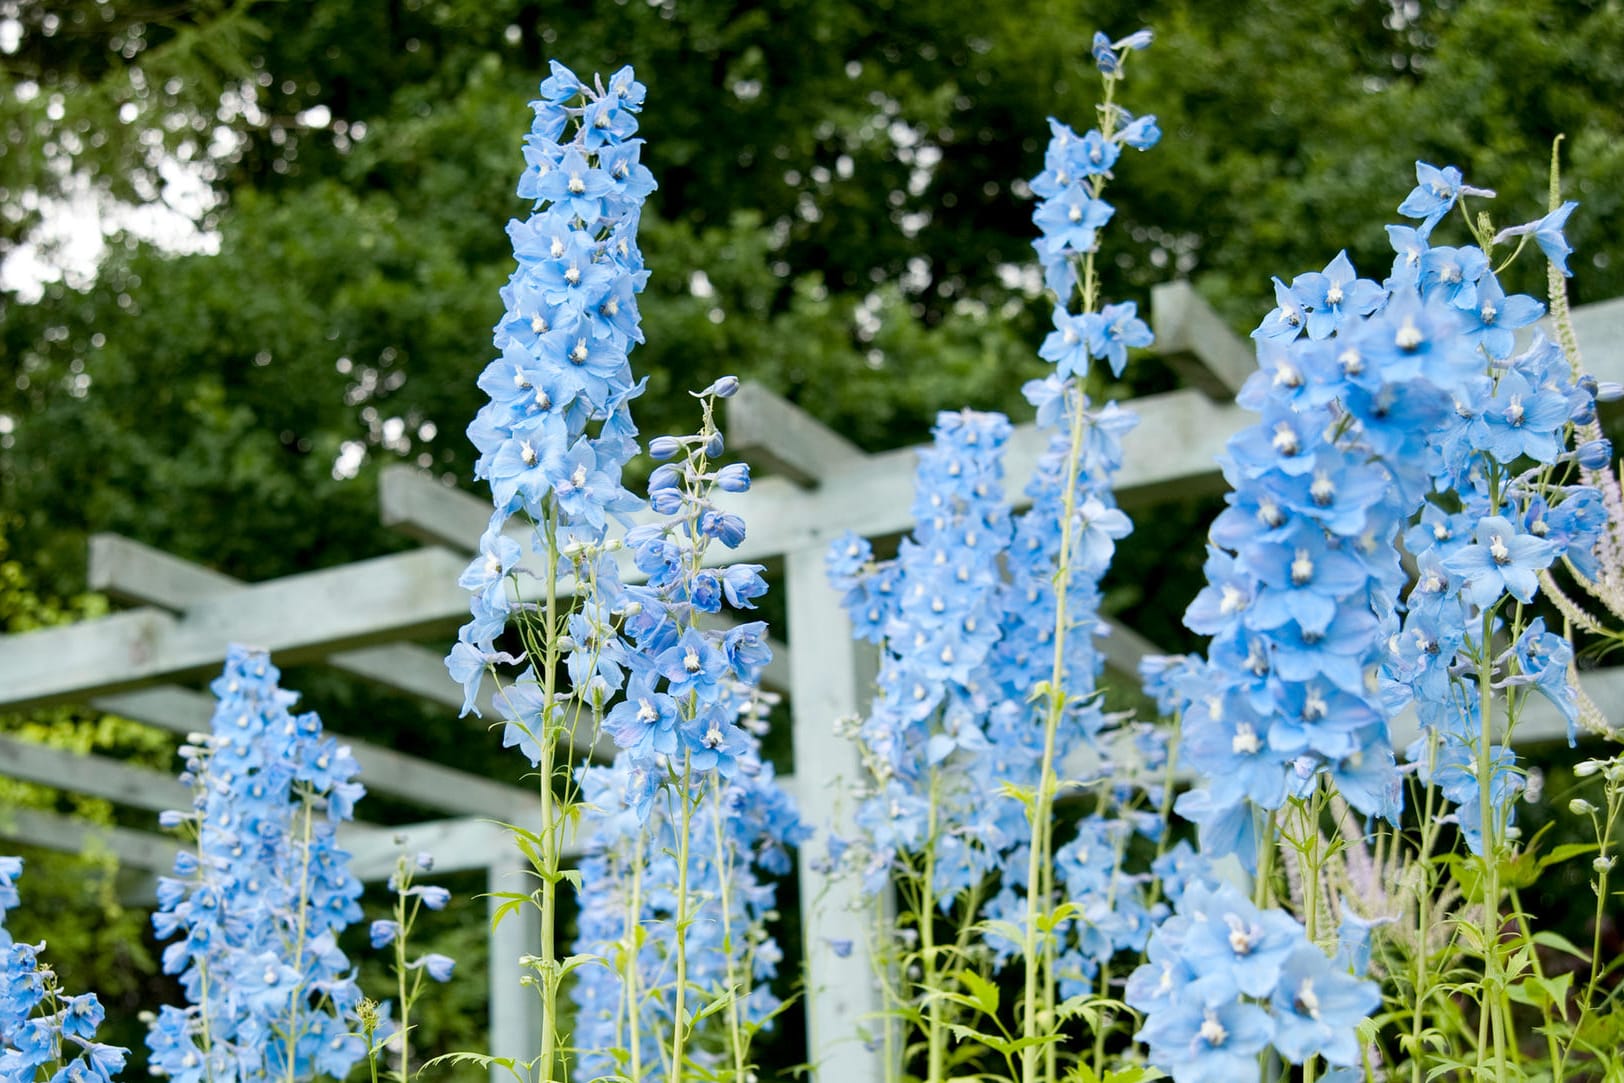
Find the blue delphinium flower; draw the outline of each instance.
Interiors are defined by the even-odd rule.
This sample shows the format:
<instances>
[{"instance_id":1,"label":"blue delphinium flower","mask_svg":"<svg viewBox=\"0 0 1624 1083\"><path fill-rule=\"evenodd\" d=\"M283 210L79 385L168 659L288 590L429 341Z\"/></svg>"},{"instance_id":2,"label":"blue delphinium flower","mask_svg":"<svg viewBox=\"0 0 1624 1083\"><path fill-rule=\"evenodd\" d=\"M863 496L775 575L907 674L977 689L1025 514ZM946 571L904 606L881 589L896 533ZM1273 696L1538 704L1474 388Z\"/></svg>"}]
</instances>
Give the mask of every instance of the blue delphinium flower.
<instances>
[{"instance_id":1,"label":"blue delphinium flower","mask_svg":"<svg viewBox=\"0 0 1624 1083\"><path fill-rule=\"evenodd\" d=\"M1032 877L1034 817L1047 825L1058 767L1087 750L1091 768L1082 784L1159 797L1154 778L1166 756L1157 733L1106 715L1095 692L1102 665L1099 582L1131 524L1112 499L1109 479L1122 462L1122 437L1137 419L1114 404L1093 407L1080 387L1095 361L1122 375L1130 348L1148 345L1152 336L1133 303L1104 304L1076 264L1091 261L1112 210L1100 195L1124 147L1146 150L1159 136L1153 116L1135 119L1107 100L1099 127L1081 135L1054 119L1043 172L1035 179L1037 252L1056 300L1052 331L1038 352L1056 371L1024 388L1049 441L1025 490L1031 509L1014 515L1002 490L1002 455L1010 430L1004 417L968 413L939 415L932 447L921 455L915 490L914 529L891 560L877 561L868 542L848 535L830 546L827 567L859 637L882 646L875 696L868 714L851 725L868 773L855 816L858 837L830 841L830 860L875 893L897 878L911 885L924 922L931 908L1006 929L1038 925L1032 917L1068 899L1076 909L1055 930L1054 974L1062 995L1084 992L1114 953L1141 948L1154 918L1143 877L1123 861L1131 837L1156 835L1155 817L1088 820L1070 842L1041 840L1053 856L1053 876ZM1148 45L1148 33L1118 42L1097 38L1096 55L1109 84L1122 77L1121 51ZM997 932L984 934L1000 965L1022 956L1028 946ZM1071 307L1079 280L1090 285L1078 312ZM979 913L956 914L962 905L979 906ZM1034 812L1013 794L1038 802Z\"/></svg>"},{"instance_id":2,"label":"blue delphinium flower","mask_svg":"<svg viewBox=\"0 0 1624 1083\"><path fill-rule=\"evenodd\" d=\"M1464 185L1458 171L1422 165L1404 213L1429 220L1422 231L1390 228L1398 256L1383 288L1355 278L1341 255L1323 277L1364 300L1338 317L1321 338L1296 336L1325 305L1317 280L1302 276L1258 330L1263 367L1237 398L1264 421L1233 439L1224 471L1236 490L1213 528L1210 584L1186 615L1192 628L1214 636L1208 687L1194 690L1184 734L1189 764L1215 780L1214 789L1184 796L1181 807L1235 840L1236 797L1270 809L1303 788L1304 766L1328 773L1360 811L1392 816L1398 797L1384 723L1408 696L1421 693L1438 706L1422 710L1424 720L1448 713L1451 660L1469 640L1456 597L1485 608L1507 588L1525 602L1534 594L1536 573L1565 551L1583 552L1587 533L1562 546L1515 524L1534 491L1496 510L1483 499L1484 464L1558 460L1566 422L1583 408L1559 351L1539 337L1525 354L1510 358L1512 331L1533 321L1543 308L1531 298L1505 295L1477 247L1432 248L1427 234L1460 195L1493 194ZM1402 616L1398 600L1404 581L1392 543L1400 531L1425 572ZM1376 665L1412 690L1376 699L1365 688L1365 675ZM1472 506L1448 516L1426 494L1454 489ZM1440 534L1419 534L1411 526L1418 516ZM1259 731L1247 711L1276 721ZM1582 492L1569 488L1557 502L1582 501ZM1336 696L1311 690L1317 680L1337 690Z\"/></svg>"},{"instance_id":3,"label":"blue delphinium flower","mask_svg":"<svg viewBox=\"0 0 1624 1083\"><path fill-rule=\"evenodd\" d=\"M627 67L611 77L607 86L585 84L556 61L536 100L518 195L536 201L533 217L508 224L517 267L502 293L506 310L493 331L497 354L478 380L489 399L468 429L479 452L474 475L491 483L495 508L488 531L461 582L471 593L471 616L447 662L466 694L464 712L474 709L481 680L492 665L517 662L494 644L514 611L514 574L520 569L521 549L502 529L513 516L523 517L536 527L531 540L543 566L529 569L545 580L559 574L547 535L561 551L572 543L600 544L611 519L623 518L640 503L621 486L621 469L638 448L628 403L643 390L632 374L627 355L643 339L636 299L648 277L635 241L642 202L656 185L639 158L643 141L634 137L645 91Z\"/></svg>"},{"instance_id":4,"label":"blue delphinium flower","mask_svg":"<svg viewBox=\"0 0 1624 1083\"><path fill-rule=\"evenodd\" d=\"M604 715L603 727L620 749L612 765L581 767L577 776L596 829L581 868L581 921L575 950L621 961L621 971L597 964L581 967L571 993L578 1007L579 1078L588 1080L631 1069L615 1057L630 1057L625 981L638 983L638 1062L643 1078L663 1078L659 1046L674 1011L675 922L686 922L681 948L689 986L743 988L741 1027L765 1025L780 1004L767 986L782 955L766 924L776 892L769 878L789 871L788 849L808 835L758 747L767 702L756 686L771 654L763 621L716 627L713 619L728 610L749 611L766 589L760 564L707 565L711 542L733 548L743 537L744 521L718 503L718 494L747 492L750 474L742 464L717 464L724 446L714 418L715 401L734 393L739 383L726 377L698 393L705 423L693 436L659 438L653 451L666 461L650 476L648 505L662 517L631 529L624 542L644 583L624 586L606 559L593 575L596 608L572 630L569 669L576 683L600 681L605 703L624 686ZM687 899L682 899L680 854L687 858ZM701 1064L713 1053L693 1044L688 1054ZM602 675L605 658L617 668L611 680Z\"/></svg>"},{"instance_id":5,"label":"blue delphinium flower","mask_svg":"<svg viewBox=\"0 0 1624 1083\"><path fill-rule=\"evenodd\" d=\"M866 544L843 538L831 547L828 565L835 588L843 591L856 624L870 605L884 606L878 620L883 645L875 699L857 732L877 787L860 801L855 818L868 838L850 859L863 861L865 887L878 891L896 864L926 843L927 793L941 803L939 838L954 857L936 864L937 891L949 897L986 873L1008 842L1000 833L979 840L983 845L964 845L971 823L988 826L983 812L996 795L984 789L985 776L968 768L991 750L984 730L986 709L973 683L999 638L1004 586L999 564L1012 539L1011 513L1003 495L1001 459L1012 428L1004 416L966 411L938 415L934 444L920 455L914 509L916 528L885 567L854 563L869 554ZM877 602L869 597L876 582L885 587Z\"/></svg>"},{"instance_id":6,"label":"blue delphinium flower","mask_svg":"<svg viewBox=\"0 0 1624 1083\"><path fill-rule=\"evenodd\" d=\"M94 992L71 996L58 987L55 973L39 958L46 944L33 945L15 942L5 927L6 912L21 905L17 882L24 866L20 858L0 855L0 1083L31 1083L38 1078L75 1083L110 1083L125 1065L129 1050L94 1041L105 1012Z\"/></svg>"},{"instance_id":7,"label":"blue delphinium flower","mask_svg":"<svg viewBox=\"0 0 1624 1083\"><path fill-rule=\"evenodd\" d=\"M163 952L163 970L178 977L189 1004L160 1010L147 1035L153 1071L188 1083L206 1076L216 1082L321 1074L342 1078L366 1053L365 1042L355 1036L354 1012L361 999L348 958L337 946L337 936L360 916L361 885L348 868L348 854L336 844L336 825L350 818L363 789L354 779L359 769L348 748L323 735L318 716L288 712L298 697L277 687L278 672L264 653L233 646L222 674L210 686L218 698L210 737L199 736L184 750L195 797L192 810L165 817L191 831L197 848L177 855L174 877L160 878L154 926L161 939L175 939Z\"/></svg>"},{"instance_id":8,"label":"blue delphinium flower","mask_svg":"<svg viewBox=\"0 0 1624 1083\"><path fill-rule=\"evenodd\" d=\"M740 996L740 1023L751 1029L767 1025L781 1004L769 985L783 958L770 927L776 900L775 879L791 871L791 850L810 836L768 764L760 759L755 736L747 734L748 749L741 753L735 773L701 798L691 815L687 890L706 904L695 912L684 942L687 981L703 989L733 987ZM661 1058L674 1006L673 972L677 907L680 802L691 798L669 787L651 795L644 770L623 754L612 766L591 766L580 772L584 798L603 819L581 864L580 920L574 950L631 967L637 987L640 1079L658 1080L667 1077ZM570 993L577 1008L576 1043L582 1050L574 1075L583 1081L630 1073L627 990L622 974L601 960L578 968ZM723 1042L709 1040L690 1046L695 1063L717 1066L732 1059ZM748 717L755 708L748 693L733 700ZM723 1021L724 1015L710 1015L711 1027Z\"/></svg>"},{"instance_id":9,"label":"blue delphinium flower","mask_svg":"<svg viewBox=\"0 0 1624 1083\"><path fill-rule=\"evenodd\" d=\"M1270 1045L1296 1065L1318 1055L1335 1066L1358 1063L1357 1026L1381 1004L1377 984L1350 975L1309 942L1302 926L1280 910L1260 910L1230 885L1199 881L1189 884L1176 901L1177 910L1150 935L1146 961L1129 976L1125 1001L1146 1017L1137 1038L1148 1046L1151 1062L1184 1083L1250 1078L1256 1071L1256 1054Z\"/></svg>"}]
</instances>

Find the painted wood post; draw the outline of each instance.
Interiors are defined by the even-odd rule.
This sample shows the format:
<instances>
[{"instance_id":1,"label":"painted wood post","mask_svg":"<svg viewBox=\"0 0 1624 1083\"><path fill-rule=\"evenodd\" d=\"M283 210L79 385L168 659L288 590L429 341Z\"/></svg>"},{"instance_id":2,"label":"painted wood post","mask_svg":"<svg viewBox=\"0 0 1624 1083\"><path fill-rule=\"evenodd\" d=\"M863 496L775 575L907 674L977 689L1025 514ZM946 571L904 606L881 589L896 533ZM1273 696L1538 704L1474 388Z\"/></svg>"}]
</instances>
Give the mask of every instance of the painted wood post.
<instances>
[{"instance_id":1,"label":"painted wood post","mask_svg":"<svg viewBox=\"0 0 1624 1083\"><path fill-rule=\"evenodd\" d=\"M508 912L488 933L488 979L489 983L488 1044L489 1055L523 1061L534 1059L541 1047L541 1006L539 993L534 987L520 982L529 972L518 967L517 958L538 952L541 939L540 912L528 903ZM504 900L494 897L501 892L523 892L531 881L526 868L511 864L491 865L487 872L488 914L492 920ZM491 1083L513 1083L514 1077L507 1069L493 1065L490 1070Z\"/></svg>"},{"instance_id":2,"label":"painted wood post","mask_svg":"<svg viewBox=\"0 0 1624 1083\"><path fill-rule=\"evenodd\" d=\"M796 795L803 819L819 833L799 854L801 915L806 957L806 1009L809 1040L808 1058L818 1083L876 1083L885 1076L879 1046L863 1041L863 1031L879 1035L882 1022L874 1015L881 1007L866 945L867 914L854 881L830 878L819 870L829 831L849 835L855 802L850 796L862 770L854 745L835 734L836 720L858 713L863 701L858 650L837 594L826 583L822 545L786 553L785 569L788 609ZM830 940L851 940L851 953L841 958L831 947Z\"/></svg>"}]
</instances>

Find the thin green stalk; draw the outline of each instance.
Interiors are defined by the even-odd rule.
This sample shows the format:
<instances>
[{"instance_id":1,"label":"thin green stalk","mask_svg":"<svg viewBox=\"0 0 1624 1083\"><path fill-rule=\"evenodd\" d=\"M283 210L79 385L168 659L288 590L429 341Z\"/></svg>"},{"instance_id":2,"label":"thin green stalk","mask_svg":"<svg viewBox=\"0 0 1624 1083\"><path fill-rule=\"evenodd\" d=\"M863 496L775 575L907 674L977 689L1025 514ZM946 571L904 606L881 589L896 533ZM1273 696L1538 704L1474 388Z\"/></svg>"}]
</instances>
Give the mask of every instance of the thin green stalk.
<instances>
[{"instance_id":1,"label":"thin green stalk","mask_svg":"<svg viewBox=\"0 0 1624 1083\"><path fill-rule=\"evenodd\" d=\"M1504 993L1499 954L1500 931L1499 912L1498 826L1492 798L1492 718L1493 714L1492 661L1493 609L1483 613L1478 673L1481 731L1477 752L1481 841L1484 872L1481 933L1485 964L1485 973L1479 1029L1478 1074L1482 1075L1485 1068L1485 1028L1492 1039L1495 1079L1505 1080L1506 1066L1505 1036L1502 1015Z\"/></svg>"},{"instance_id":2,"label":"thin green stalk","mask_svg":"<svg viewBox=\"0 0 1624 1083\"><path fill-rule=\"evenodd\" d=\"M1309 943L1317 947L1320 869L1320 816L1324 787L1317 784L1313 794L1305 806L1303 822L1304 832L1303 844L1307 851L1304 857L1304 873L1305 931ZM1314 1083L1317 1071L1317 1058L1311 1053L1303 1063L1303 1083Z\"/></svg>"},{"instance_id":3,"label":"thin green stalk","mask_svg":"<svg viewBox=\"0 0 1624 1083\"><path fill-rule=\"evenodd\" d=\"M638 835L631 864L631 883L627 922L627 945L623 965L623 980L626 990L628 1009L628 1042L632 1080L642 1079L640 1031L640 995L638 989L638 966L641 942L641 894L643 863L641 859L642 837Z\"/></svg>"},{"instance_id":4,"label":"thin green stalk","mask_svg":"<svg viewBox=\"0 0 1624 1083\"><path fill-rule=\"evenodd\" d=\"M403 892L405 885L397 880L397 890L395 904L396 933L393 945L400 1021L398 1031L400 1042L400 1066L396 1077L402 1083L407 1083L409 1076L409 1018L411 1002L406 986L407 976L406 943L410 920L407 911L406 897Z\"/></svg>"},{"instance_id":5,"label":"thin green stalk","mask_svg":"<svg viewBox=\"0 0 1624 1083\"><path fill-rule=\"evenodd\" d=\"M1254 886L1254 904L1262 910L1270 905L1272 897L1272 881L1275 856L1278 815L1277 811L1271 810L1268 815L1263 833L1259 841L1260 849L1257 874Z\"/></svg>"},{"instance_id":6,"label":"thin green stalk","mask_svg":"<svg viewBox=\"0 0 1624 1083\"><path fill-rule=\"evenodd\" d=\"M307 788L302 794L304 815L300 883L300 896L297 908L298 918L294 948L293 968L303 974L302 964L309 914L310 867L312 832L312 795ZM286 1038L288 1057L286 1083L295 1083L295 1070L297 1058L293 1055L301 1036L299 1002L305 991L301 986L296 986L290 995L289 1018L290 1033Z\"/></svg>"},{"instance_id":7,"label":"thin green stalk","mask_svg":"<svg viewBox=\"0 0 1624 1083\"><path fill-rule=\"evenodd\" d=\"M1422 1036L1425 1028L1425 1007L1430 996L1429 980L1430 972L1427 948L1432 887L1431 856L1437 833L1436 817L1434 812L1437 789L1433 780L1436 770L1437 732L1430 731L1426 755L1429 783L1425 786L1421 817L1422 837L1417 862L1424 880L1417 894L1417 910L1418 914L1415 987L1413 995L1411 1036L1412 1040L1411 1083L1423 1083L1424 1069Z\"/></svg>"},{"instance_id":8,"label":"thin green stalk","mask_svg":"<svg viewBox=\"0 0 1624 1083\"><path fill-rule=\"evenodd\" d=\"M557 889L561 860L557 823L558 815L553 790L555 733L552 725L557 695L557 669L559 657L557 573L560 555L557 538L557 506L549 500L543 531L547 548L546 593L544 616L543 708L541 717L539 787L541 810L541 923L540 935L542 1026L539 1078L544 1083L554 1081L558 1039L556 1027L559 980L557 973L556 934Z\"/></svg>"},{"instance_id":9,"label":"thin green stalk","mask_svg":"<svg viewBox=\"0 0 1624 1083\"><path fill-rule=\"evenodd\" d=\"M934 851L939 807L937 771L931 768L929 785L929 801L924 868L917 917L920 935L922 984L926 997L927 1083L943 1083L945 1076L946 1031L942 1014L943 1001L939 994L934 922L935 900L933 892L934 868Z\"/></svg>"},{"instance_id":10,"label":"thin green stalk","mask_svg":"<svg viewBox=\"0 0 1624 1083\"><path fill-rule=\"evenodd\" d=\"M1022 1036L1028 1043L1022 1050L1022 1083L1036 1083L1038 1076L1038 1017L1040 964L1037 931L1040 913L1049 909L1049 899L1043 896L1042 862L1045 836L1052 831L1052 811L1057 782L1054 768L1055 748L1058 724L1065 705L1064 654L1069 617L1068 596L1073 525L1077 507L1076 486L1079 473L1084 419L1078 395L1074 387L1066 392L1071 400L1071 434L1065 482L1061 540L1055 579L1056 611L1053 659L1044 720L1044 740L1038 789L1032 804L1032 842L1029 849L1027 910L1024 933L1023 956L1025 962ZM1086 260L1087 279L1092 280L1092 255Z\"/></svg>"},{"instance_id":11,"label":"thin green stalk","mask_svg":"<svg viewBox=\"0 0 1624 1083\"><path fill-rule=\"evenodd\" d=\"M716 804L716 811L712 818L719 886L719 898L723 936L722 948L725 961L725 979L727 987L729 1040L734 1064L734 1083L746 1083L746 1044L739 1012L740 990L737 983L736 954L733 949L731 921L730 878L732 856L726 847L723 829L722 780L720 773L713 770L711 785Z\"/></svg>"},{"instance_id":12,"label":"thin green stalk","mask_svg":"<svg viewBox=\"0 0 1624 1083\"><path fill-rule=\"evenodd\" d=\"M671 1083L681 1083L684 1071L684 1047L688 1034L685 1006L687 980L686 935L689 919L688 864L692 815L691 784L691 753L685 750L681 785L678 796L682 809L677 858L679 874L675 928L676 963L676 981L670 1073Z\"/></svg>"}]
</instances>

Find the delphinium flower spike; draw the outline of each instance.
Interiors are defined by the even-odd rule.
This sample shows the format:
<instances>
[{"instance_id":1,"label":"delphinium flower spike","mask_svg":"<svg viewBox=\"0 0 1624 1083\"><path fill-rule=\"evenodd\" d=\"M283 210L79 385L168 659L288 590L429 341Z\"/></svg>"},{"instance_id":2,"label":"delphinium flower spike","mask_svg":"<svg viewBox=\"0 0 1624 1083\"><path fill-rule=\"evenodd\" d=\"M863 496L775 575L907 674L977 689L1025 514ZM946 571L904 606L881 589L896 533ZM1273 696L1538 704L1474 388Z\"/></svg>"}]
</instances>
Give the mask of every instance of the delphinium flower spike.
<instances>
[{"instance_id":1,"label":"delphinium flower spike","mask_svg":"<svg viewBox=\"0 0 1624 1083\"><path fill-rule=\"evenodd\" d=\"M691 1067L710 1072L726 1061L742 1072L748 1035L769 1021L779 1003L761 982L774 975L780 954L766 926L775 891L765 877L788 871L787 849L806 835L759 749L759 676L771 656L763 621L716 627L723 612L751 610L766 587L759 564L707 565L711 543L735 548L744 537L743 519L717 505L715 494L747 492L750 472L743 464L720 464L724 444L715 424L715 403L735 391L738 381L725 377L698 393L704 420L698 434L654 440L653 453L664 461L649 479L649 507L659 518L628 531L625 542L646 582L602 597L619 635L613 656L623 660L625 694L607 713L603 727L620 749L612 766L580 769L581 791L601 823L582 868L583 919L576 950L619 961L578 970L574 996L581 1013L579 1076L584 1082L616 1069L642 1079L679 1079ZM693 989L727 999L726 1010L704 1013L726 1036L688 1033Z\"/></svg>"},{"instance_id":2,"label":"delphinium flower spike","mask_svg":"<svg viewBox=\"0 0 1624 1083\"><path fill-rule=\"evenodd\" d=\"M337 825L350 819L363 788L354 780L359 768L348 748L323 735L318 716L288 712L298 696L278 688L278 672L264 653L233 646L221 676L210 685L218 699L210 735L197 735L184 751L194 795L193 809L164 815L164 824L185 828L197 845L177 855L174 877L160 878L154 926L160 938L175 940L163 952L164 972L178 976L188 1004L161 1007L147 1038L153 1070L182 1083L343 1077L368 1050L354 1032L354 1012L361 999L349 961L337 944L339 933L362 916L357 900L362 890L336 840Z\"/></svg>"},{"instance_id":3,"label":"delphinium flower spike","mask_svg":"<svg viewBox=\"0 0 1624 1083\"><path fill-rule=\"evenodd\" d=\"M504 745L517 747L537 771L541 826L529 851L540 886L532 897L542 913L543 939L532 959L544 1017L538 1075L553 1079L561 1049L558 1003L563 973L554 942L559 884L566 880L562 854L575 799L574 759L595 737L604 709L624 680L606 599L616 595L618 574L608 527L641 505L621 484L622 469L638 448L628 405L644 388L632 375L628 354L643 339L637 300L647 278L637 240L642 203L655 187L636 134L646 91L629 67L587 83L555 60L536 100L517 194L534 202L534 214L508 224L517 267L501 294L506 310L493 331L494 358L478 379L489 398L467 431L480 453L474 474L491 485L494 513L461 583L470 591L471 621L462 628L446 664L465 691L465 710L478 710L483 677L495 674ZM539 584L522 601L518 584ZM499 642L506 634L517 640L517 652ZM573 590L561 579L572 572Z\"/></svg>"}]
</instances>

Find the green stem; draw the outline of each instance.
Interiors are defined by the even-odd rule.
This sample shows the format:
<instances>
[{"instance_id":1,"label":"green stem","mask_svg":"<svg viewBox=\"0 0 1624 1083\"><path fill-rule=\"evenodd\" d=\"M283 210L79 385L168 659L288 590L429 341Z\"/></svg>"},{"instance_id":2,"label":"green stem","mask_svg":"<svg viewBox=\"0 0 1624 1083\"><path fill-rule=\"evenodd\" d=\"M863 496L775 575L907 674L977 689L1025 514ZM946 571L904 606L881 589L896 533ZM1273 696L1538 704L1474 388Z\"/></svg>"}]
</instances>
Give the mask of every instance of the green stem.
<instances>
[{"instance_id":1,"label":"green stem","mask_svg":"<svg viewBox=\"0 0 1624 1083\"><path fill-rule=\"evenodd\" d=\"M1032 804L1032 842L1029 849L1027 906L1023 950L1025 964L1022 1035L1027 1044L1022 1051L1021 1083L1036 1083L1038 1076L1038 1019L1040 962L1037 929L1040 915L1049 911L1049 899L1043 894L1042 858L1047 849L1046 838L1052 830L1052 808L1058 785L1054 769L1055 747L1059 721L1065 705L1065 645L1069 623L1068 598L1071 547L1073 543L1084 418L1080 396L1074 386L1067 391L1071 409L1071 430L1064 491L1064 505L1060 547L1055 578L1056 610L1053 659L1044 719L1044 740L1038 789ZM1092 281L1092 255L1086 262L1086 281Z\"/></svg>"},{"instance_id":2,"label":"green stem","mask_svg":"<svg viewBox=\"0 0 1624 1083\"><path fill-rule=\"evenodd\" d=\"M1429 731L1426 758L1429 781L1425 788L1421 814L1422 836L1417 862L1423 880L1417 893L1417 910L1418 914L1415 987L1413 995L1411 1037L1412 1041L1411 1083L1424 1083L1424 1065L1422 1036L1425 1028L1425 1008L1430 996L1430 969L1427 948L1433 887L1431 869L1431 854L1437 831L1434 810L1437 788L1431 780L1436 774L1437 732Z\"/></svg>"},{"instance_id":3,"label":"green stem","mask_svg":"<svg viewBox=\"0 0 1624 1083\"><path fill-rule=\"evenodd\" d=\"M1254 905L1261 909L1267 908L1271 904L1273 869L1275 857L1278 811L1271 810L1268 815L1263 833L1259 841L1260 848L1257 877L1254 886Z\"/></svg>"},{"instance_id":4,"label":"green stem","mask_svg":"<svg viewBox=\"0 0 1624 1083\"><path fill-rule=\"evenodd\" d=\"M641 941L642 837L639 833L635 846L631 868L631 883L627 922L627 946L623 958L623 980L626 990L628 1010L628 1043L632 1080L642 1079L640 1031L640 995L638 989L638 969Z\"/></svg>"},{"instance_id":5,"label":"green stem","mask_svg":"<svg viewBox=\"0 0 1624 1083\"><path fill-rule=\"evenodd\" d=\"M1499 947L1500 940L1498 823L1494 809L1492 789L1493 760L1492 756L1493 678L1492 653L1493 609L1483 612L1478 673L1478 690L1481 719L1481 730L1477 752L1483 882L1481 935L1485 966L1485 975L1479 1031L1478 1074L1482 1076L1485 1065L1485 1028L1492 1038L1494 1057L1494 1078L1504 1081L1506 1066L1505 1036L1502 1015L1503 981L1500 968Z\"/></svg>"},{"instance_id":6,"label":"green stem","mask_svg":"<svg viewBox=\"0 0 1624 1083\"><path fill-rule=\"evenodd\" d=\"M543 520L547 554L542 673L543 703L539 739L541 758L538 783L541 808L541 908L540 935L542 1030L538 1078L544 1083L554 1081L558 1041L556 1026L559 979L557 973L556 934L557 889L561 863L556 797L553 791L555 736L553 724L557 698L557 670L560 654L559 642L557 574L560 558L557 536L558 516L556 505L550 500Z\"/></svg>"},{"instance_id":7,"label":"green stem","mask_svg":"<svg viewBox=\"0 0 1624 1083\"><path fill-rule=\"evenodd\" d=\"M301 854L300 896L297 908L298 917L292 967L303 976L303 959L309 914L310 866L312 834L312 796L308 789L302 793L304 818ZM289 1015L289 1033L286 1038L288 1056L286 1083L295 1083L296 1058L293 1054L302 1035L302 1027L300 1023L299 1002L305 991L301 983L296 985L290 996Z\"/></svg>"},{"instance_id":8,"label":"green stem","mask_svg":"<svg viewBox=\"0 0 1624 1083\"><path fill-rule=\"evenodd\" d=\"M406 942L409 927L405 891L406 883L397 871L395 910L396 934L394 941L395 968L400 1019L398 1032L400 1047L400 1067L396 1077L402 1083L407 1083L409 1076L409 1019L411 1004L406 985L407 977ZM405 864L402 860L396 868L403 869Z\"/></svg>"},{"instance_id":9,"label":"green stem","mask_svg":"<svg viewBox=\"0 0 1624 1083\"><path fill-rule=\"evenodd\" d=\"M932 767L929 786L929 803L924 866L917 918L920 933L922 985L926 997L927 1079L928 1083L943 1083L945 1076L945 1027L942 1015L943 1001L939 994L934 922L935 900L933 891L934 869L934 847L939 809L937 773Z\"/></svg>"},{"instance_id":10,"label":"green stem","mask_svg":"<svg viewBox=\"0 0 1624 1083\"><path fill-rule=\"evenodd\" d=\"M675 925L676 981L670 1073L671 1083L681 1083L684 1071L684 1048L688 1035L685 1005L687 981L686 936L689 919L688 864L692 815L691 784L691 753L685 750L681 785L678 795L682 808L677 858L679 879L677 891L677 912Z\"/></svg>"},{"instance_id":11,"label":"green stem","mask_svg":"<svg viewBox=\"0 0 1624 1083\"><path fill-rule=\"evenodd\" d=\"M723 828L722 779L718 771L713 771L711 785L716 805L712 818L719 886L719 898L723 936L722 950L725 961L725 979L727 984L729 1041L734 1063L734 1083L746 1083L746 1042L739 1011L741 992L736 968L737 958L732 939L730 890L729 885L733 857L726 846ZM746 967L745 980L750 975Z\"/></svg>"}]
</instances>

